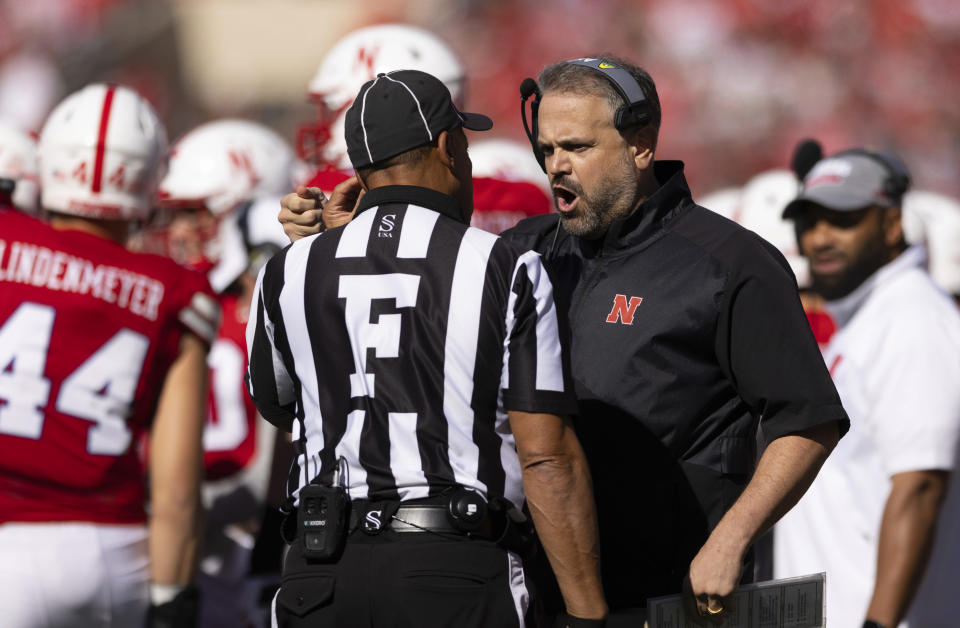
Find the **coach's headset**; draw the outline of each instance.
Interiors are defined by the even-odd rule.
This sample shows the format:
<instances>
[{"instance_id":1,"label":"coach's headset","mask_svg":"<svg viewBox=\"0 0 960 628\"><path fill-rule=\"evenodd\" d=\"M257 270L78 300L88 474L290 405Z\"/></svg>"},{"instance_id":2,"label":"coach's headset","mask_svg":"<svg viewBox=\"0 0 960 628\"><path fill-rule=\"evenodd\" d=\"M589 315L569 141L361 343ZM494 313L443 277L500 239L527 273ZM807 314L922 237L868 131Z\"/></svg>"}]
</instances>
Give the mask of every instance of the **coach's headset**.
<instances>
[{"instance_id":1,"label":"coach's headset","mask_svg":"<svg viewBox=\"0 0 960 628\"><path fill-rule=\"evenodd\" d=\"M883 184L883 194L895 204L899 205L903 197L910 187L911 183L911 176L905 164L897 157L890 153L862 148L855 148L838 153L835 157L856 155L869 158L883 166L888 175Z\"/></svg>"},{"instance_id":2,"label":"coach's headset","mask_svg":"<svg viewBox=\"0 0 960 628\"><path fill-rule=\"evenodd\" d=\"M567 61L566 63L585 67L593 70L610 82L626 103L617 109L614 116L614 126L621 132L633 127L647 124L651 119L648 103L640 85L628 71L618 65L600 58L580 58ZM524 129L540 167L546 173L545 158L538 145L538 111L542 93L534 79L528 77L522 81L520 88L521 98L521 113ZM528 124L526 113L526 102L531 96L535 96L530 105L531 110L530 123Z\"/></svg>"}]
</instances>

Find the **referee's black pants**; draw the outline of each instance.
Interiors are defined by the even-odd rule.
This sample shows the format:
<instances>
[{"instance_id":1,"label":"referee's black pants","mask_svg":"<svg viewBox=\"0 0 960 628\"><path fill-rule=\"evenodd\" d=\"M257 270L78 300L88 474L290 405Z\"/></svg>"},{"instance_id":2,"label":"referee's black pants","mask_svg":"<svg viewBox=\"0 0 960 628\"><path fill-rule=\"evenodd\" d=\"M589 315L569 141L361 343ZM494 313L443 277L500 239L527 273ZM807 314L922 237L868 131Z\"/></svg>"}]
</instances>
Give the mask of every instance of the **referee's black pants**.
<instances>
[{"instance_id":1,"label":"referee's black pants","mask_svg":"<svg viewBox=\"0 0 960 628\"><path fill-rule=\"evenodd\" d=\"M285 560L281 587L274 602L275 626L292 628L313 627L373 628L388 627L522 627L529 600L521 562L517 555L500 548L491 541L443 536L427 532L398 532L388 529L375 536L369 536L358 530L351 534L338 562L322 564L303 559L299 543L292 544Z\"/></svg>"}]
</instances>

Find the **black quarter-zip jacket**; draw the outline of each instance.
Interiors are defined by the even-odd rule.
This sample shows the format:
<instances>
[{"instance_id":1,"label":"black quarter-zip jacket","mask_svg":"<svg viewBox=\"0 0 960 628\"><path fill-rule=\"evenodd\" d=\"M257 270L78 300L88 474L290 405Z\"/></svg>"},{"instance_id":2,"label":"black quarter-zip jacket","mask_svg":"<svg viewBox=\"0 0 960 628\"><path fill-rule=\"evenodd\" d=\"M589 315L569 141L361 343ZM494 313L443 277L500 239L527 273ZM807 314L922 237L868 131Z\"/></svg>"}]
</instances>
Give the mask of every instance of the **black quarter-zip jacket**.
<instances>
[{"instance_id":1,"label":"black quarter-zip jacket","mask_svg":"<svg viewBox=\"0 0 960 628\"><path fill-rule=\"evenodd\" d=\"M795 278L782 255L759 236L693 202L679 162L662 161L655 164L655 177L662 185L628 217L615 221L602 239L591 242L565 233L556 214L527 218L502 236L540 253L553 277L558 305L569 313L572 370L578 401L577 431L591 465L599 516L604 587L611 609L645 606L647 597L679 592L690 562L709 534L746 485L755 466L758 423L765 442L830 421L837 421L842 435L850 425L799 303Z\"/></svg>"}]
</instances>

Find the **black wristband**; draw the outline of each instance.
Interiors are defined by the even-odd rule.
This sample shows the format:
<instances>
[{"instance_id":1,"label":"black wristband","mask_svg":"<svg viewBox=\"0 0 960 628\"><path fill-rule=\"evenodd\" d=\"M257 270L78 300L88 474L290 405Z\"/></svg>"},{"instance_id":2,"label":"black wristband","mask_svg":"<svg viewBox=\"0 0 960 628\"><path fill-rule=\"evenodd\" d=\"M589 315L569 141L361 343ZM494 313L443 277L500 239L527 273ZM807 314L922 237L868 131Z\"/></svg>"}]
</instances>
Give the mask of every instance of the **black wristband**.
<instances>
[{"instance_id":1,"label":"black wristband","mask_svg":"<svg viewBox=\"0 0 960 628\"><path fill-rule=\"evenodd\" d=\"M190 585L180 592L170 601L159 605L149 605L146 624L147 628L194 628L197 624L200 599L200 593L195 585Z\"/></svg>"},{"instance_id":2,"label":"black wristband","mask_svg":"<svg viewBox=\"0 0 960 628\"><path fill-rule=\"evenodd\" d=\"M863 622L862 628L886 628L884 625L876 621L867 619Z\"/></svg>"},{"instance_id":3,"label":"black wristband","mask_svg":"<svg viewBox=\"0 0 960 628\"><path fill-rule=\"evenodd\" d=\"M564 618L564 625L570 628L604 628L606 624L606 619L590 619L580 618L567 614Z\"/></svg>"}]
</instances>

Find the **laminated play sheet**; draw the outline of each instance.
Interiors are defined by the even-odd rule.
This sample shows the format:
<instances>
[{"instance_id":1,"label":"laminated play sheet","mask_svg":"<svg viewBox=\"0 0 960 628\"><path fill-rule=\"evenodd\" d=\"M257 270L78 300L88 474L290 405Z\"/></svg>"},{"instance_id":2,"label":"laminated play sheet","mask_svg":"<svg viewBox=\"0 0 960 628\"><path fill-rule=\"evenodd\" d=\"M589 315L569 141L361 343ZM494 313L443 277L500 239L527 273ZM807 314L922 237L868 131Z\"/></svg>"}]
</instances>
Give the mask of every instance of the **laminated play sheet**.
<instances>
[{"instance_id":1,"label":"laminated play sheet","mask_svg":"<svg viewBox=\"0 0 960 628\"><path fill-rule=\"evenodd\" d=\"M701 628L705 626L728 628L825 628L825 573L813 575L761 582L742 586L731 596L732 602L722 615L723 623L715 624L699 616L687 618L682 596L676 595L648 599L648 628Z\"/></svg>"}]
</instances>

